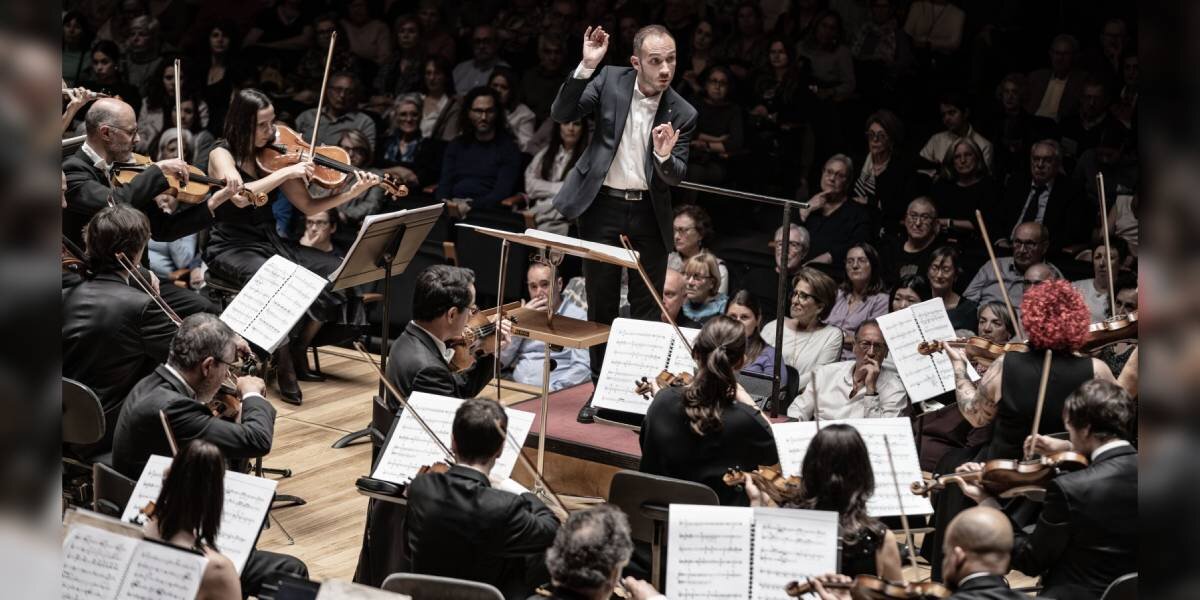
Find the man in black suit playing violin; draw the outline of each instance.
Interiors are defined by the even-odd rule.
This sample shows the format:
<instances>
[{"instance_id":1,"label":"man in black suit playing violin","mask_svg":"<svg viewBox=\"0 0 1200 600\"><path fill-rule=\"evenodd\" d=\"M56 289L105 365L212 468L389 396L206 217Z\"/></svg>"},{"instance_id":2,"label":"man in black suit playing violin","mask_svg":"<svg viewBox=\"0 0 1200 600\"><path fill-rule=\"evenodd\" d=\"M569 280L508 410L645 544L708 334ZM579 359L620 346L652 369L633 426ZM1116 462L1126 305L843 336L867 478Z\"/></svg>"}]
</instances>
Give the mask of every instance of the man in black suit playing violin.
<instances>
[{"instance_id":1,"label":"man in black suit playing violin","mask_svg":"<svg viewBox=\"0 0 1200 600\"><path fill-rule=\"evenodd\" d=\"M1133 401L1124 390L1114 383L1098 379L1086 382L1066 399L1062 415L1070 438L1066 441L1042 435L1031 436L1025 442L1027 453L1046 456L1069 450L1084 456L1091 462L1086 469L1058 476L1047 485L1044 505L1032 534L1026 535L1014 520L1013 528L1017 539L1013 552L1013 567L1031 576L1042 575L1043 595L1059 600L1098 599L1110 583L1123 574L1137 570L1138 518L1138 453L1130 442L1136 423L1136 409ZM999 507L999 502L980 485L962 484L964 493L983 506ZM959 468L960 473L983 469L982 463L968 463Z\"/></svg>"}]
</instances>

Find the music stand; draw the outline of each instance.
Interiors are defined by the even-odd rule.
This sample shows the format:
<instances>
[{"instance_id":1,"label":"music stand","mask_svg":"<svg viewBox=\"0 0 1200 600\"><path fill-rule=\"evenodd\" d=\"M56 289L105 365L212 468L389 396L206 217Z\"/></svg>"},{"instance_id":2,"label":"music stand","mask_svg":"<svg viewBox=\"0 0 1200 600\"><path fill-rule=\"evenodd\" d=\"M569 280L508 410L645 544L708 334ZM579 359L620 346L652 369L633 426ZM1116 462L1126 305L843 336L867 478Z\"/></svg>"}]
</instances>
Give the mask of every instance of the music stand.
<instances>
[{"instance_id":1,"label":"music stand","mask_svg":"<svg viewBox=\"0 0 1200 600\"><path fill-rule=\"evenodd\" d=\"M520 308L506 312L516 318L511 334L543 342L544 348L541 400L541 421L538 434L537 469L539 476L543 474L546 433L548 421L550 359L552 346L585 349L608 340L609 326L554 314L557 297L556 287L552 283L545 311ZM512 242L541 250L544 263L551 269L550 282L558 281L557 268L564 255L577 256L586 260L594 260L629 268L637 268L626 250L532 229L519 233L461 223L457 226L502 240L500 271L501 291L506 272L508 249ZM544 492L535 481L534 493ZM502 319L505 313L504 307L497 307ZM499 378L497 373L497 399L499 399ZM499 369L499 355L495 366ZM502 292L498 302L503 302Z\"/></svg>"},{"instance_id":2,"label":"music stand","mask_svg":"<svg viewBox=\"0 0 1200 600\"><path fill-rule=\"evenodd\" d=\"M444 209L444 204L439 203L419 208L368 216L364 221L355 240L341 265L329 277L334 291L383 279L382 322L380 357L381 369L385 369L389 347L391 281L393 274L404 272ZM370 436L370 425L368 427L343 436L333 444L332 448L343 448L358 438ZM386 390L380 381L378 396L386 401Z\"/></svg>"}]
</instances>

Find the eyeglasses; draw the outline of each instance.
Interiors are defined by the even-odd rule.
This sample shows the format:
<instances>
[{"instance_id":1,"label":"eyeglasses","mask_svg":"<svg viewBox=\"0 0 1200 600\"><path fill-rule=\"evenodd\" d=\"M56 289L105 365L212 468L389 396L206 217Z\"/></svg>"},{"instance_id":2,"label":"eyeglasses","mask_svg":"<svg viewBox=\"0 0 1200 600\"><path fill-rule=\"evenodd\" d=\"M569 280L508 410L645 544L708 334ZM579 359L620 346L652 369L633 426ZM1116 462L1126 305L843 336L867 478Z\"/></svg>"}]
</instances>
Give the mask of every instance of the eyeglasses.
<instances>
[{"instance_id":1,"label":"eyeglasses","mask_svg":"<svg viewBox=\"0 0 1200 600\"><path fill-rule=\"evenodd\" d=\"M921 213L907 212L906 214L907 218L918 223L925 223L934 221L936 217L932 214L925 213Z\"/></svg>"},{"instance_id":2,"label":"eyeglasses","mask_svg":"<svg viewBox=\"0 0 1200 600\"><path fill-rule=\"evenodd\" d=\"M472 318L480 312L479 306L473 304L468 306L466 310Z\"/></svg>"},{"instance_id":3,"label":"eyeglasses","mask_svg":"<svg viewBox=\"0 0 1200 600\"><path fill-rule=\"evenodd\" d=\"M305 223L307 227L328 227L331 223L326 220L320 220L306 219Z\"/></svg>"},{"instance_id":4,"label":"eyeglasses","mask_svg":"<svg viewBox=\"0 0 1200 600\"><path fill-rule=\"evenodd\" d=\"M793 297L792 297L794 301L807 302L816 298L812 295L798 290L793 293Z\"/></svg>"},{"instance_id":5,"label":"eyeglasses","mask_svg":"<svg viewBox=\"0 0 1200 600\"><path fill-rule=\"evenodd\" d=\"M1041 241L1029 240L1014 239L1012 243L1014 247L1032 248L1037 246L1041 244Z\"/></svg>"},{"instance_id":6,"label":"eyeglasses","mask_svg":"<svg viewBox=\"0 0 1200 600\"><path fill-rule=\"evenodd\" d=\"M864 132L866 139L878 141L888 139L888 134L884 131L869 131Z\"/></svg>"},{"instance_id":7,"label":"eyeglasses","mask_svg":"<svg viewBox=\"0 0 1200 600\"><path fill-rule=\"evenodd\" d=\"M856 346L861 350L865 352L873 350L880 351L885 351L887 347L886 343L878 342L872 342L865 340L856 342Z\"/></svg>"},{"instance_id":8,"label":"eyeglasses","mask_svg":"<svg viewBox=\"0 0 1200 600\"><path fill-rule=\"evenodd\" d=\"M795 241L789 241L788 244L789 250L793 251L797 251L801 250L804 246L801 242ZM779 241L774 241L769 244L770 248L771 246L778 253L780 245L781 245Z\"/></svg>"},{"instance_id":9,"label":"eyeglasses","mask_svg":"<svg viewBox=\"0 0 1200 600\"><path fill-rule=\"evenodd\" d=\"M822 174L838 179L847 179L848 175L846 171L840 171L829 169L824 169Z\"/></svg>"},{"instance_id":10,"label":"eyeglasses","mask_svg":"<svg viewBox=\"0 0 1200 600\"><path fill-rule=\"evenodd\" d=\"M123 128L113 124L106 125L111 128L125 133L130 137L136 137L139 131L139 128L136 124L129 128Z\"/></svg>"},{"instance_id":11,"label":"eyeglasses","mask_svg":"<svg viewBox=\"0 0 1200 600\"><path fill-rule=\"evenodd\" d=\"M495 114L496 110L491 108L485 109L481 109L471 108L470 111L472 114L485 115L490 115Z\"/></svg>"},{"instance_id":12,"label":"eyeglasses","mask_svg":"<svg viewBox=\"0 0 1200 600\"><path fill-rule=\"evenodd\" d=\"M697 280L702 281L707 280L713 278L709 275L694 273L686 273L683 277L687 280Z\"/></svg>"},{"instance_id":13,"label":"eyeglasses","mask_svg":"<svg viewBox=\"0 0 1200 600\"><path fill-rule=\"evenodd\" d=\"M244 366L244 362L239 360L235 363L228 362L218 357L214 356L213 358L219 363L228 366L231 371L238 372L242 370Z\"/></svg>"}]
</instances>

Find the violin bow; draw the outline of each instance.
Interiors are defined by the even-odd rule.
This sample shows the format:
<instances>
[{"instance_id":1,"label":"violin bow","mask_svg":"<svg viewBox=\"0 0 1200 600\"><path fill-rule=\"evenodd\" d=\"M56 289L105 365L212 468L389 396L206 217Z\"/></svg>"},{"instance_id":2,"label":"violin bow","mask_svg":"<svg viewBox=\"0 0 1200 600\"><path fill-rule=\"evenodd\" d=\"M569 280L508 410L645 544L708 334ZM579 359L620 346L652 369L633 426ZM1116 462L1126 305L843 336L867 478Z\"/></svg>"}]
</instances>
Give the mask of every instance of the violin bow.
<instances>
[{"instance_id":1,"label":"violin bow","mask_svg":"<svg viewBox=\"0 0 1200 600\"><path fill-rule=\"evenodd\" d=\"M326 88L336 41L337 32L333 31L331 34L320 92L318 99L317 111L315 116L312 135L310 141L310 150L307 160L311 162L315 159L317 137L323 109L323 103L326 92ZM302 150L300 159L304 159L304 154Z\"/></svg>"},{"instance_id":2,"label":"violin bow","mask_svg":"<svg viewBox=\"0 0 1200 600\"><path fill-rule=\"evenodd\" d=\"M646 287L660 309L663 316L672 327L684 346L688 351L690 357L693 353L693 349L691 344L683 334L679 327L667 310L659 292L652 283L648 275L641 264L637 254L634 250L630 241L627 235L621 233L620 238L622 246L628 251L633 262Z\"/></svg>"},{"instance_id":3,"label":"violin bow","mask_svg":"<svg viewBox=\"0 0 1200 600\"><path fill-rule=\"evenodd\" d=\"M498 420L494 420L493 423L496 429L502 436L506 442L515 452L518 461L540 487L545 490L553 501L553 504L565 514L569 514L569 512L561 499L538 472L534 466L523 453L521 447L513 437L507 433Z\"/></svg>"},{"instance_id":4,"label":"violin bow","mask_svg":"<svg viewBox=\"0 0 1200 600\"><path fill-rule=\"evenodd\" d=\"M414 408L408 402L407 397L396 388L387 378L384 373L366 350L361 341L355 341L354 346L378 375L382 383L397 399L403 409L409 411L424 431L436 444L451 464L456 462L454 454L436 434Z\"/></svg>"},{"instance_id":5,"label":"violin bow","mask_svg":"<svg viewBox=\"0 0 1200 600\"><path fill-rule=\"evenodd\" d=\"M1112 250L1110 240L1110 234L1108 221L1106 196L1103 173L1097 173L1096 180L1101 211L1101 216L1103 237L1103 241L1105 249L1106 270L1110 303L1110 309L1109 313L1110 317L1116 317L1116 305L1114 276L1111 255Z\"/></svg>"},{"instance_id":6,"label":"violin bow","mask_svg":"<svg viewBox=\"0 0 1200 600\"><path fill-rule=\"evenodd\" d=\"M975 210L977 225L978 223L985 247L989 256L991 265L997 280L1006 308L1017 334L1020 339L1025 339L1022 326L1018 319L1010 298L1007 288L1007 286L993 249L981 210Z\"/></svg>"},{"instance_id":7,"label":"violin bow","mask_svg":"<svg viewBox=\"0 0 1200 600\"><path fill-rule=\"evenodd\" d=\"M1052 351L1048 349L1045 352L1042 371L1040 379L1035 413L1032 428L1031 437L1038 435L1048 383L1049 373L1052 361ZM1031 459L1032 453L1026 450L1025 459L1027 460Z\"/></svg>"},{"instance_id":8,"label":"violin bow","mask_svg":"<svg viewBox=\"0 0 1200 600\"><path fill-rule=\"evenodd\" d=\"M127 256L124 252L117 252L115 256L118 262L121 266L140 289L146 293L177 327L182 326L182 320L178 315L167 303L160 294L154 291L150 282L143 277L134 264Z\"/></svg>"},{"instance_id":9,"label":"violin bow","mask_svg":"<svg viewBox=\"0 0 1200 600\"><path fill-rule=\"evenodd\" d=\"M180 161L184 161L184 147L182 131L181 106L181 88L182 82L181 63L181 59L177 58L174 61L174 81L175 117L177 156Z\"/></svg>"},{"instance_id":10,"label":"violin bow","mask_svg":"<svg viewBox=\"0 0 1200 600\"><path fill-rule=\"evenodd\" d=\"M893 454L890 447L890 442L886 434L883 436L893 483L897 496L902 526L904 531L905 539L909 552L910 563L913 568L917 570L918 566L916 561L914 549L914 542L907 517L903 505L903 497L899 483L894 463Z\"/></svg>"}]
</instances>

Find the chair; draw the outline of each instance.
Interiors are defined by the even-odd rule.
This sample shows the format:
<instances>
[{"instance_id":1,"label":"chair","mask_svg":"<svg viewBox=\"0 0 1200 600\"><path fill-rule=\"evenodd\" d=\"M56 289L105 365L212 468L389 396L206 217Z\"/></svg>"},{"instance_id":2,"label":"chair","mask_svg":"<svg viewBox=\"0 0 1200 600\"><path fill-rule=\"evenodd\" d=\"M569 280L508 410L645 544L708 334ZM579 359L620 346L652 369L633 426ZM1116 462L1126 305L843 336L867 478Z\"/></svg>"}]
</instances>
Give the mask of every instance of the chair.
<instances>
[{"instance_id":1,"label":"chair","mask_svg":"<svg viewBox=\"0 0 1200 600\"><path fill-rule=\"evenodd\" d=\"M63 412L62 421L62 443L67 444L92 444L102 440L106 431L106 423L103 408L97 395L87 386L77 381L63 377L62 399Z\"/></svg>"},{"instance_id":2,"label":"chair","mask_svg":"<svg viewBox=\"0 0 1200 600\"><path fill-rule=\"evenodd\" d=\"M1133 572L1121 576L1116 579L1110 584L1102 595L1101 600L1137 600L1138 596L1138 572Z\"/></svg>"},{"instance_id":3,"label":"chair","mask_svg":"<svg viewBox=\"0 0 1200 600\"><path fill-rule=\"evenodd\" d=\"M122 515L123 511L134 491L136 482L104 464L96 463L93 467L93 487L94 491L93 504L93 510L99 513L118 518Z\"/></svg>"},{"instance_id":4,"label":"chair","mask_svg":"<svg viewBox=\"0 0 1200 600\"><path fill-rule=\"evenodd\" d=\"M495 587L489 584L459 579L411 573L393 573L385 579L381 587L384 591L400 593L422 600L504 600L503 594Z\"/></svg>"},{"instance_id":5,"label":"chair","mask_svg":"<svg viewBox=\"0 0 1200 600\"><path fill-rule=\"evenodd\" d=\"M662 574L667 538L667 526L670 504L719 505L719 499L712 489L702 484L628 470L623 470L615 473L610 483L609 502L622 510L629 518L632 540L652 544L651 583L658 589L662 590Z\"/></svg>"}]
</instances>

